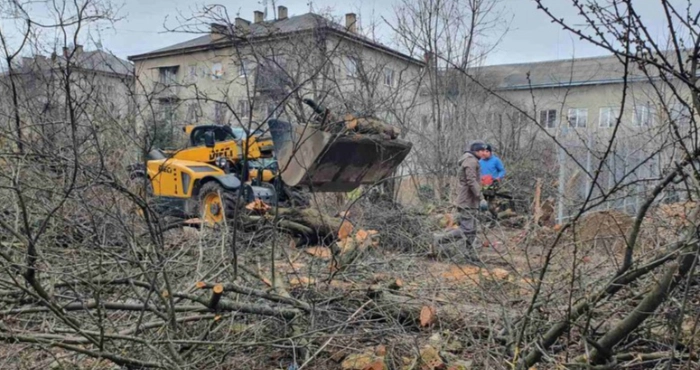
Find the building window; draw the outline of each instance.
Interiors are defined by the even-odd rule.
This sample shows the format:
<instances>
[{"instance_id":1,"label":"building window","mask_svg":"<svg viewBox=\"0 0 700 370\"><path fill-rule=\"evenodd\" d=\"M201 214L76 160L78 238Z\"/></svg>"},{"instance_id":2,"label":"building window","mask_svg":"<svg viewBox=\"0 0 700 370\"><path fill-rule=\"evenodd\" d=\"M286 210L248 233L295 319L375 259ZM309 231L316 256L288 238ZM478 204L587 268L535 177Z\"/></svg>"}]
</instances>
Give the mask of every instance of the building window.
<instances>
[{"instance_id":1,"label":"building window","mask_svg":"<svg viewBox=\"0 0 700 370\"><path fill-rule=\"evenodd\" d=\"M177 119L177 102L171 99L161 99L159 103L159 119L162 123L167 124L171 124L171 125L175 123Z\"/></svg>"},{"instance_id":2,"label":"building window","mask_svg":"<svg viewBox=\"0 0 700 370\"><path fill-rule=\"evenodd\" d=\"M547 128L554 128L556 127L557 119L557 110L551 109L547 110L541 110L540 113L540 121L539 119L540 126Z\"/></svg>"},{"instance_id":3,"label":"building window","mask_svg":"<svg viewBox=\"0 0 700 370\"><path fill-rule=\"evenodd\" d=\"M513 123L516 125L524 125L527 121L528 120L527 113L521 111L517 111L512 115Z\"/></svg>"},{"instance_id":4,"label":"building window","mask_svg":"<svg viewBox=\"0 0 700 370\"><path fill-rule=\"evenodd\" d=\"M194 102L188 105L187 114L187 119L188 123L195 123L199 121L202 115L201 110L201 109L198 103Z\"/></svg>"},{"instance_id":5,"label":"building window","mask_svg":"<svg viewBox=\"0 0 700 370\"><path fill-rule=\"evenodd\" d=\"M604 128L610 128L614 127L617 120L620 114L619 108L611 107L604 107L600 108L599 127Z\"/></svg>"},{"instance_id":6,"label":"building window","mask_svg":"<svg viewBox=\"0 0 700 370\"><path fill-rule=\"evenodd\" d=\"M250 113L250 106L248 101L246 100L239 100L238 103L238 112L239 116L243 117L247 117Z\"/></svg>"},{"instance_id":7,"label":"building window","mask_svg":"<svg viewBox=\"0 0 700 370\"><path fill-rule=\"evenodd\" d=\"M178 68L178 66L172 66L168 67L159 67L159 81L161 84L168 85L174 84L177 82L176 79Z\"/></svg>"},{"instance_id":8,"label":"building window","mask_svg":"<svg viewBox=\"0 0 700 370\"><path fill-rule=\"evenodd\" d=\"M645 126L649 126L653 124L653 110L648 106L636 106L635 109L635 125L640 127Z\"/></svg>"},{"instance_id":9,"label":"building window","mask_svg":"<svg viewBox=\"0 0 700 370\"><path fill-rule=\"evenodd\" d=\"M568 110L568 117L569 127L574 128L585 128L587 124L587 109L583 108L573 108Z\"/></svg>"},{"instance_id":10,"label":"building window","mask_svg":"<svg viewBox=\"0 0 700 370\"><path fill-rule=\"evenodd\" d=\"M197 75L197 66L195 65L189 65L188 68L188 77L191 79L196 79Z\"/></svg>"},{"instance_id":11,"label":"building window","mask_svg":"<svg viewBox=\"0 0 700 370\"><path fill-rule=\"evenodd\" d=\"M226 123L226 112L227 108L225 103L217 102L214 105L214 120L216 124L222 125Z\"/></svg>"},{"instance_id":12,"label":"building window","mask_svg":"<svg viewBox=\"0 0 700 370\"><path fill-rule=\"evenodd\" d=\"M346 73L348 77L356 77L358 72L358 61L356 58L350 57L346 57L345 60Z\"/></svg>"},{"instance_id":13,"label":"building window","mask_svg":"<svg viewBox=\"0 0 700 370\"><path fill-rule=\"evenodd\" d=\"M217 80L222 78L223 76L223 66L221 62L217 62L212 64L211 72L211 76L212 80Z\"/></svg>"},{"instance_id":14,"label":"building window","mask_svg":"<svg viewBox=\"0 0 700 370\"><path fill-rule=\"evenodd\" d=\"M244 77L248 76L249 72L249 66L247 61L243 60L241 60L238 66L238 73L239 77Z\"/></svg>"},{"instance_id":15,"label":"building window","mask_svg":"<svg viewBox=\"0 0 700 370\"><path fill-rule=\"evenodd\" d=\"M393 87L394 85L394 70L389 68L384 68L383 75L383 81L385 86Z\"/></svg>"}]
</instances>

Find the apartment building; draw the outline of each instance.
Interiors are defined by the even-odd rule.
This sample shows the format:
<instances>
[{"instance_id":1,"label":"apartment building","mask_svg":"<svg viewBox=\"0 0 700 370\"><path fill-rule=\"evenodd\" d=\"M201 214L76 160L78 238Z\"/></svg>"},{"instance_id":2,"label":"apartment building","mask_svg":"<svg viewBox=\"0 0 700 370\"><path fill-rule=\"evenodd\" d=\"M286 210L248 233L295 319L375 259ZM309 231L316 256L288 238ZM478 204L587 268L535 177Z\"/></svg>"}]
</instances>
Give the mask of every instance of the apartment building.
<instances>
[{"instance_id":1,"label":"apartment building","mask_svg":"<svg viewBox=\"0 0 700 370\"><path fill-rule=\"evenodd\" d=\"M37 54L30 57L23 57L10 69L0 76L0 87L4 91L3 109L10 109L13 84L25 121L60 121L65 119L66 81L72 90L73 104L85 113L95 114L104 113L115 119L126 116L129 111L130 92L133 88L133 67L131 63L102 50L85 51L82 45L77 45L71 48L64 47L61 54L54 53L50 56Z\"/></svg>"},{"instance_id":2,"label":"apartment building","mask_svg":"<svg viewBox=\"0 0 700 370\"><path fill-rule=\"evenodd\" d=\"M35 146L41 146L47 151L67 145L72 145L72 135L70 121L77 123L79 137L102 133L117 127L125 121L132 107L133 71L131 63L102 50L84 50L82 45L77 45L48 56L39 54L19 59L9 67L0 76L0 88L2 92L0 100L0 111L5 118L2 129L14 136L13 142L25 142Z\"/></svg>"},{"instance_id":3,"label":"apartment building","mask_svg":"<svg viewBox=\"0 0 700 370\"><path fill-rule=\"evenodd\" d=\"M486 127L500 127L505 122L510 131L521 129L527 133L529 143L538 138L560 141L565 149L555 149L554 153L542 153L543 162L556 162L559 166L559 193L563 194L560 216L566 216L566 203L576 208L592 188L594 199L616 187L624 189L603 205L633 213L667 167L676 160L679 152L673 145L676 139L671 122L675 123L682 135L688 135L690 128L690 112L678 99L676 93L682 96L690 96L680 82L672 89L656 72L643 70L633 62L627 67L615 56L598 57L488 66L481 68L477 71L480 80L504 99L489 99L484 106L482 119ZM485 130L486 139L496 142L504 138L497 135L495 130ZM616 137L610 148L610 153L602 165L600 159L607 150L613 133ZM597 168L601 169L593 182ZM674 198L670 191L667 196Z\"/></svg>"},{"instance_id":4,"label":"apartment building","mask_svg":"<svg viewBox=\"0 0 700 370\"><path fill-rule=\"evenodd\" d=\"M299 119L304 115L300 103L303 98L311 98L339 111L368 113L391 118L389 113L408 105L417 88L423 62L363 36L360 32L356 15L351 13L345 15L345 25L313 12L289 17L287 7L278 6L276 19L264 21L262 12L256 11L252 22L239 17L231 22L212 22L208 33L184 42L128 58L134 63L141 109L156 111L154 124L166 127L175 132L184 124L208 124L257 125L272 116L285 115L292 119Z\"/></svg>"}]
</instances>

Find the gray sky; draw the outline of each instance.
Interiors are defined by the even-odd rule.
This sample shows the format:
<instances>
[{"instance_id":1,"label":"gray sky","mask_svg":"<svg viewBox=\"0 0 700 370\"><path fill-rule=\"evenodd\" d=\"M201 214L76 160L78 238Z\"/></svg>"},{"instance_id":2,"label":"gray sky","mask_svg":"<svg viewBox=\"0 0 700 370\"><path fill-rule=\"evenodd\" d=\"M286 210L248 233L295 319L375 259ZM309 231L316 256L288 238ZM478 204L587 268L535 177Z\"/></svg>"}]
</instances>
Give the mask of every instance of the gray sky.
<instances>
[{"instance_id":1,"label":"gray sky","mask_svg":"<svg viewBox=\"0 0 700 370\"><path fill-rule=\"evenodd\" d=\"M602 55L607 52L587 43L573 38L570 33L551 23L544 13L536 8L535 2L531 0L501 0L507 17L510 21L510 29L486 60L486 64L499 64ZM173 26L177 24L175 18L179 11L185 14L192 14L192 10L203 3L189 0L126 0L119 13L124 18L114 25L114 29L91 30L91 38L100 38L104 47L121 57L150 51L195 37L195 35L165 32L164 23ZM366 26L372 19L379 20L373 23L381 23L381 17L394 21L396 0L313 0L313 6L316 11L322 10L331 11L336 17L352 11L360 16L360 24ZM661 38L665 33L664 19L657 0L634 0L635 6L649 25L651 33ZM215 2L227 6L230 14L240 13L241 18L252 20L254 10L263 10L262 0L242 1L220 0ZM559 16L576 23L580 23L568 0L548 0L549 7ZM275 4L287 6L290 16L309 12L309 0L277 0ZM377 34L389 44L390 28L380 24ZM267 0L270 10L272 1Z\"/></svg>"}]
</instances>

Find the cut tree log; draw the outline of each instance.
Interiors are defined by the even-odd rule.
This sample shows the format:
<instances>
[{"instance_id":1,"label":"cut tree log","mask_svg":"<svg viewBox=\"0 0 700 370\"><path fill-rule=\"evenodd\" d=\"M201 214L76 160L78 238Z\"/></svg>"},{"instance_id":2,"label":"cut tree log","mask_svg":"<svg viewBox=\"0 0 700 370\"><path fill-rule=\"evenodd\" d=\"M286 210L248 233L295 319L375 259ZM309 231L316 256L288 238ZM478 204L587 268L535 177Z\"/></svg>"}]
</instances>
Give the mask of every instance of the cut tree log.
<instances>
[{"instance_id":1,"label":"cut tree log","mask_svg":"<svg viewBox=\"0 0 700 370\"><path fill-rule=\"evenodd\" d=\"M277 212L280 219L278 223L279 226L302 238L307 244L316 242L328 244L336 240L339 237L338 232L349 233L352 231L352 224L347 220L323 214L317 210L308 208L303 209L289 208L279 208Z\"/></svg>"},{"instance_id":2,"label":"cut tree log","mask_svg":"<svg viewBox=\"0 0 700 370\"><path fill-rule=\"evenodd\" d=\"M379 119L372 117L357 117L350 115L345 115L345 126L346 130L364 134L385 135L390 139L397 139L400 135L400 130L396 127L387 124Z\"/></svg>"},{"instance_id":3,"label":"cut tree log","mask_svg":"<svg viewBox=\"0 0 700 370\"><path fill-rule=\"evenodd\" d=\"M534 196L533 209L533 220L536 225L539 225L540 218L542 217L541 198L541 188L542 182L539 177L536 181Z\"/></svg>"},{"instance_id":4,"label":"cut tree log","mask_svg":"<svg viewBox=\"0 0 700 370\"><path fill-rule=\"evenodd\" d=\"M208 307L211 309L216 309L218 305L221 298L222 294L224 291L224 286L221 284L216 284L212 289L212 295L209 302Z\"/></svg>"}]
</instances>

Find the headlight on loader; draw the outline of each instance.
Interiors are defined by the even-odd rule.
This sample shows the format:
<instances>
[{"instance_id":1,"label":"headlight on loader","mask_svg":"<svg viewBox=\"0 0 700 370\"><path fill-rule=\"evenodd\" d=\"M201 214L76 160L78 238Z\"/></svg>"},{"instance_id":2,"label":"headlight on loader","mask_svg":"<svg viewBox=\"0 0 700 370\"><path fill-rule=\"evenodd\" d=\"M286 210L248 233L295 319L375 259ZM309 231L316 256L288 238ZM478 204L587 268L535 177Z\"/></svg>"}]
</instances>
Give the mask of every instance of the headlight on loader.
<instances>
[{"instance_id":1,"label":"headlight on loader","mask_svg":"<svg viewBox=\"0 0 700 370\"><path fill-rule=\"evenodd\" d=\"M226 158L222 157L218 157L215 161L216 166L222 169L225 169L227 162Z\"/></svg>"}]
</instances>

